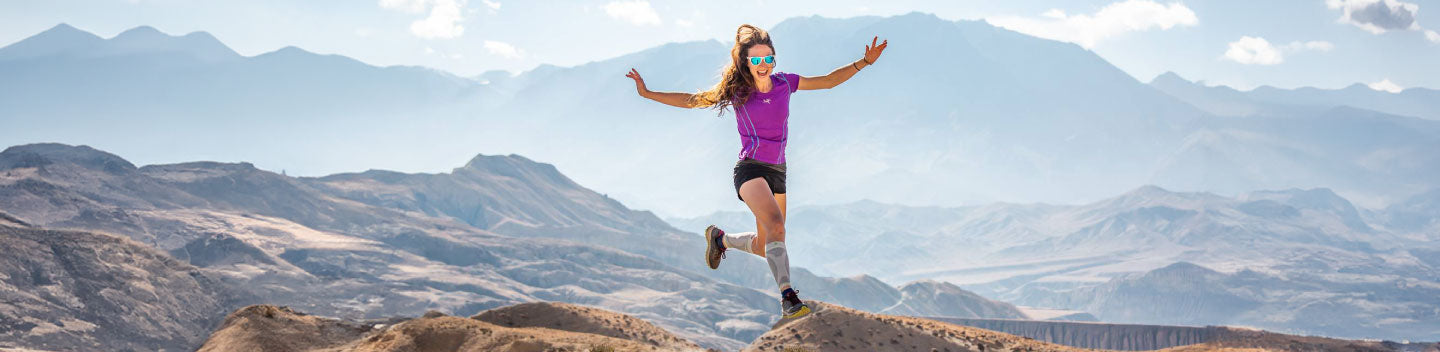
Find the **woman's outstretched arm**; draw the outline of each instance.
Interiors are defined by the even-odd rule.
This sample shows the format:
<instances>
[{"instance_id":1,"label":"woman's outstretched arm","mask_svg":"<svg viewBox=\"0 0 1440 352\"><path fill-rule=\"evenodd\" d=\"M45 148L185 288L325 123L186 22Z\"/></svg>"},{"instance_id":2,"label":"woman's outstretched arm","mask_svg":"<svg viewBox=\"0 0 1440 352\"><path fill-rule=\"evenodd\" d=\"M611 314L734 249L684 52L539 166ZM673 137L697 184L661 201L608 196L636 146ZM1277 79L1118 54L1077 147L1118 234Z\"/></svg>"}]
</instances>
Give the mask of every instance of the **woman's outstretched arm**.
<instances>
[{"instance_id":1,"label":"woman's outstretched arm","mask_svg":"<svg viewBox=\"0 0 1440 352\"><path fill-rule=\"evenodd\" d=\"M798 90L830 89L846 81L862 69L875 63L888 45L888 40L878 43L878 36L872 39L872 44L866 46L865 52L863 58L854 62L838 68L825 76L813 77L801 77Z\"/></svg>"},{"instance_id":2,"label":"woman's outstretched arm","mask_svg":"<svg viewBox=\"0 0 1440 352\"><path fill-rule=\"evenodd\" d=\"M640 96L668 105L684 108L695 108L693 100L694 95L689 93L655 92L647 89L638 71L632 68L630 72L626 74L626 77L631 78L635 81L636 88Z\"/></svg>"}]
</instances>

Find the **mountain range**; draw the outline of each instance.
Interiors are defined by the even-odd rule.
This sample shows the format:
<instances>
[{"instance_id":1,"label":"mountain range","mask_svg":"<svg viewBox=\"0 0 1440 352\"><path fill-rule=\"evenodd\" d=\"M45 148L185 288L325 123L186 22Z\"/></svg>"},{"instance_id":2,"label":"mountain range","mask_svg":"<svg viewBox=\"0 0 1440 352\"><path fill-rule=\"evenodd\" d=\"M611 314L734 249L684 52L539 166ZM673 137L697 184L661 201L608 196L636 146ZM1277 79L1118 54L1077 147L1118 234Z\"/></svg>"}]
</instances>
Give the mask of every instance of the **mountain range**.
<instances>
[{"instance_id":1,"label":"mountain range","mask_svg":"<svg viewBox=\"0 0 1440 352\"><path fill-rule=\"evenodd\" d=\"M915 207L867 201L831 206L803 206L792 210L786 233L797 263L829 276L868 272L889 283L929 278L949 282L979 294L1023 306L1059 308L1090 313L1104 322L1147 324L1252 326L1274 331L1354 338L1436 340L1440 291L1440 229L1435 194L1421 195L1384 209L1359 208L1327 188L1250 192L1234 198L1199 192L1176 192L1149 185L1109 199L1082 205L1017 204L1005 203L965 207ZM710 223L745 232L753 223L746 212L723 212L704 217L669 219L680 228Z\"/></svg>"},{"instance_id":2,"label":"mountain range","mask_svg":"<svg viewBox=\"0 0 1440 352\"><path fill-rule=\"evenodd\" d=\"M1149 85L1215 115L1230 116L1271 115L1304 112L1308 107L1309 112L1345 106L1383 112L1396 115L1417 117L1430 120L1440 120L1440 91L1419 87L1406 89L1397 93L1376 90L1359 83L1340 89L1333 90L1314 88L1283 89L1267 86L1259 87L1249 91L1241 91L1225 86L1208 86L1201 82L1192 82L1172 72L1167 72L1152 79Z\"/></svg>"},{"instance_id":3,"label":"mountain range","mask_svg":"<svg viewBox=\"0 0 1440 352\"><path fill-rule=\"evenodd\" d=\"M121 157L84 146L33 144L0 150L0 210L18 233L3 239L19 248L38 247L52 250L0 259L4 284L20 303L36 300L50 304L0 303L0 321L15 328L6 342L69 341L56 347L87 349L82 344L195 347L217 317L248 302L278 304L320 315L356 320L418 315L433 310L461 316L515 303L554 301L604 307L652 322L704 347L735 350L766 331L778 316L778 294L761 257L734 255L716 272L703 266L703 237L673 228L650 213L635 211L575 183L548 165L517 156L480 156L450 173L422 175L378 171L313 178L288 177L242 163L193 162L137 167ZM1025 318L1015 306L982 298L951 285L924 283L897 288L865 275L841 279L818 277L797 266L793 280L812 299L824 299L868 310L959 317ZM207 320L164 324L176 333L117 323L101 307L126 304L100 288L150 287L134 295L157 295L161 285L166 295L204 303L146 302L148 314ZM78 231L83 244L95 237L139 248L80 261L47 241L43 231ZM150 275L116 275L104 261L163 267ZM77 328L74 336L50 334L59 326L102 326L103 330ZM84 254L105 250L94 244L71 250ZM194 277L193 283L155 275Z\"/></svg>"}]
</instances>

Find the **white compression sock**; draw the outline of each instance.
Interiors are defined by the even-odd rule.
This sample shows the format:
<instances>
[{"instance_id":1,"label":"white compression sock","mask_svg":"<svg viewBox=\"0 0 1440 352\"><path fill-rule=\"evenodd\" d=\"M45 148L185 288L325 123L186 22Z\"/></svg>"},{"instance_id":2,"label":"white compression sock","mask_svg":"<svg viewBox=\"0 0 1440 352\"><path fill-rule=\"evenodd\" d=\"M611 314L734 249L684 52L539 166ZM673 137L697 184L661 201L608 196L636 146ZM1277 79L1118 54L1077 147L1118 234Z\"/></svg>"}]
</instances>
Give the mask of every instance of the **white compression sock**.
<instances>
[{"instance_id":1,"label":"white compression sock","mask_svg":"<svg viewBox=\"0 0 1440 352\"><path fill-rule=\"evenodd\" d=\"M758 234L754 232L745 232L743 233L726 233L723 237L723 243L726 248L740 249L748 253L756 253L752 248L752 243Z\"/></svg>"},{"instance_id":2,"label":"white compression sock","mask_svg":"<svg viewBox=\"0 0 1440 352\"><path fill-rule=\"evenodd\" d=\"M783 241L774 241L766 244L765 256L779 288L782 291L791 287L790 282L788 255Z\"/></svg>"}]
</instances>

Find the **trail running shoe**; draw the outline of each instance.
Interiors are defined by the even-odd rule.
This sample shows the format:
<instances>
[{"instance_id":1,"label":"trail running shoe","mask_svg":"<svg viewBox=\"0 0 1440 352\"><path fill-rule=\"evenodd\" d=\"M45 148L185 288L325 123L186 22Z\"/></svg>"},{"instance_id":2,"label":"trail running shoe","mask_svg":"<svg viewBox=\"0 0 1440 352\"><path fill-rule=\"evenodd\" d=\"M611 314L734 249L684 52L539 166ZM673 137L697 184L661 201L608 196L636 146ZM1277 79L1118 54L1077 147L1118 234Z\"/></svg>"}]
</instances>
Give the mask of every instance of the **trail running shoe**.
<instances>
[{"instance_id":1,"label":"trail running shoe","mask_svg":"<svg viewBox=\"0 0 1440 352\"><path fill-rule=\"evenodd\" d=\"M721 260L725 255L726 248L723 243L724 232L714 225L710 225L705 230L705 237L707 241L706 262L711 269L717 269Z\"/></svg>"},{"instance_id":2,"label":"trail running shoe","mask_svg":"<svg viewBox=\"0 0 1440 352\"><path fill-rule=\"evenodd\" d=\"M787 319L800 317L810 313L812 310L807 304L798 298L798 291L793 289L787 289L782 295L782 318Z\"/></svg>"}]
</instances>

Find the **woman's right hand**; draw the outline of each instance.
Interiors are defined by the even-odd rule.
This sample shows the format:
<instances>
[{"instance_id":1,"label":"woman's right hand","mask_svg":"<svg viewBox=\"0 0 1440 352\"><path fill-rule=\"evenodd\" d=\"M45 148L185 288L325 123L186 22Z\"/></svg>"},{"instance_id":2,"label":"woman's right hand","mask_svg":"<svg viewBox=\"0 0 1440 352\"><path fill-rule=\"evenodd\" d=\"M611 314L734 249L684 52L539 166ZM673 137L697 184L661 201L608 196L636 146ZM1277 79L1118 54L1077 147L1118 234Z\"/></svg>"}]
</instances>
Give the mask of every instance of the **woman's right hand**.
<instances>
[{"instance_id":1,"label":"woman's right hand","mask_svg":"<svg viewBox=\"0 0 1440 352\"><path fill-rule=\"evenodd\" d=\"M668 105L684 108L690 108L695 107L693 103L695 95L687 93L659 92L652 92L647 89L643 80L638 72L633 67L625 76L635 81L637 91L641 97L653 100Z\"/></svg>"},{"instance_id":2,"label":"woman's right hand","mask_svg":"<svg viewBox=\"0 0 1440 352\"><path fill-rule=\"evenodd\" d=\"M627 75L626 73L626 77L633 79L635 81L637 92L642 96L644 96L647 90L643 79L638 72L633 67Z\"/></svg>"}]
</instances>

